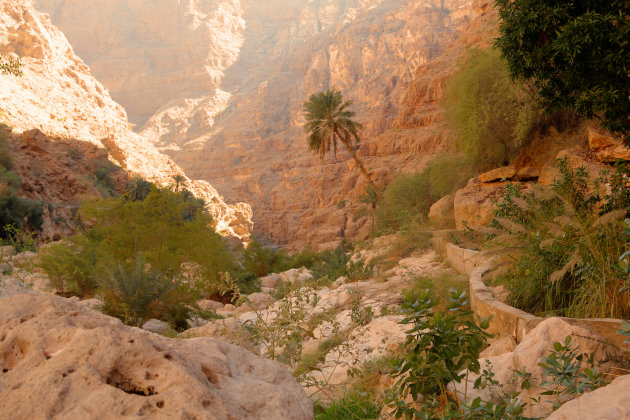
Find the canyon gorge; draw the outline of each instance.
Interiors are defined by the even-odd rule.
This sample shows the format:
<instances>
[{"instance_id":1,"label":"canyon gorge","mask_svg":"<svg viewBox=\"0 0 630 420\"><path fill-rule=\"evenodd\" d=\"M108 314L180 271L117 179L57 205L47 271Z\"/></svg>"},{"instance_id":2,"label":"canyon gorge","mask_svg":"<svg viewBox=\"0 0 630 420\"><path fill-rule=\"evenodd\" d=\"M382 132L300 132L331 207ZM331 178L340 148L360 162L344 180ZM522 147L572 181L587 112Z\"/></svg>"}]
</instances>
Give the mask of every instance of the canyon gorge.
<instances>
[{"instance_id":1,"label":"canyon gorge","mask_svg":"<svg viewBox=\"0 0 630 420\"><path fill-rule=\"evenodd\" d=\"M109 89L113 99L124 107L136 133L125 133L139 143L166 153L190 178L205 180L230 202L247 202L253 209L254 234L269 242L299 250L307 245L322 249L335 247L343 238L365 237L370 228L366 218L352 219L367 184L346 152L322 160L307 149L303 129L302 104L310 94L331 88L341 90L351 101L363 128L358 153L379 186L383 186L400 171L417 171L448 145L448 133L441 122L443 87L458 57L466 47L486 42L494 28L492 21L493 12L487 1L449 0L301 0L281 1L227 0L147 1L36 0L33 6L50 15L52 22L67 36L75 52L89 65L93 75ZM118 106L117 116L125 112Z\"/></svg>"}]
</instances>

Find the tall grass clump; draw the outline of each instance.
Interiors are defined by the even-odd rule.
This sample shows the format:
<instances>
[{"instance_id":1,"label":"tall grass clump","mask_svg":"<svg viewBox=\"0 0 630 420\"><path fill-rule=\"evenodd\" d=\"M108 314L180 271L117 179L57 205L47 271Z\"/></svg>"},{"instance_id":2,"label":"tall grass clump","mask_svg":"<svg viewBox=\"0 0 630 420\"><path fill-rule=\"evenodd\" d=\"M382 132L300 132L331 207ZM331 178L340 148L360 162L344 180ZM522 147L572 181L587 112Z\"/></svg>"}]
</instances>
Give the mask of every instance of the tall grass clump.
<instances>
[{"instance_id":1,"label":"tall grass clump","mask_svg":"<svg viewBox=\"0 0 630 420\"><path fill-rule=\"evenodd\" d=\"M573 169L563 159L557 163L560 175L550 188L538 187L530 192L523 192L515 185L508 185L492 225L497 230L491 244L504 249L502 261L496 272L498 280L505 283L511 292L508 302L531 313L579 317L607 317L622 318L630 315L628 290L624 289L628 279L619 263L619 256L624 253L623 221L630 206L630 190L626 187L628 170L622 165L613 173L603 173L598 180L592 180L583 168Z\"/></svg>"}]
</instances>

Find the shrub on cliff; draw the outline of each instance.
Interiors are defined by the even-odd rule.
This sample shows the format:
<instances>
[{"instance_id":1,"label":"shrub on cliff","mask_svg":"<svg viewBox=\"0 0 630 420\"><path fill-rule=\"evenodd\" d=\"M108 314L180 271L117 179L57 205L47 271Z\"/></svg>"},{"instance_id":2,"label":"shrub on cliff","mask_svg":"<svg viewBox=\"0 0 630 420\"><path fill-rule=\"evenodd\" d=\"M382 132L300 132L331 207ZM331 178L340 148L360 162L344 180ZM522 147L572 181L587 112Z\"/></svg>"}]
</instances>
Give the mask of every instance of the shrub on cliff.
<instances>
[{"instance_id":1,"label":"shrub on cliff","mask_svg":"<svg viewBox=\"0 0 630 420\"><path fill-rule=\"evenodd\" d=\"M463 153L474 170L481 171L508 164L511 159L515 157L520 148L529 141L541 116L533 97L521 86L512 82L506 65L497 50L472 49L459 61L457 69L448 83L446 91L446 107L448 120L457 132L456 147L459 152Z\"/></svg>"},{"instance_id":2,"label":"shrub on cliff","mask_svg":"<svg viewBox=\"0 0 630 420\"><path fill-rule=\"evenodd\" d=\"M556 0L495 0L500 16L500 36L496 42L507 61L511 76L530 82L541 99L544 106L550 112L568 108L572 108L585 117L601 117L604 126L626 134L630 133L630 84L628 76L630 60L630 5L627 0L561 2Z\"/></svg>"},{"instance_id":3,"label":"shrub on cliff","mask_svg":"<svg viewBox=\"0 0 630 420\"><path fill-rule=\"evenodd\" d=\"M460 155L443 154L435 158L424 171L411 174L400 173L388 186L383 194L384 200L390 210L392 216L400 230L405 230L412 226L416 226L425 222L431 205L446 195L451 194L457 189L463 186L474 173L464 157ZM381 230L390 228L390 218L379 208L377 214L377 224Z\"/></svg>"},{"instance_id":4,"label":"shrub on cliff","mask_svg":"<svg viewBox=\"0 0 630 420\"><path fill-rule=\"evenodd\" d=\"M13 162L6 138L8 132L6 127L2 126L0 129L0 238L5 239L9 239L11 235L11 229L35 231L41 230L43 223L43 204L39 201L19 197L18 192L21 188L21 181L19 177L13 170Z\"/></svg>"}]
</instances>

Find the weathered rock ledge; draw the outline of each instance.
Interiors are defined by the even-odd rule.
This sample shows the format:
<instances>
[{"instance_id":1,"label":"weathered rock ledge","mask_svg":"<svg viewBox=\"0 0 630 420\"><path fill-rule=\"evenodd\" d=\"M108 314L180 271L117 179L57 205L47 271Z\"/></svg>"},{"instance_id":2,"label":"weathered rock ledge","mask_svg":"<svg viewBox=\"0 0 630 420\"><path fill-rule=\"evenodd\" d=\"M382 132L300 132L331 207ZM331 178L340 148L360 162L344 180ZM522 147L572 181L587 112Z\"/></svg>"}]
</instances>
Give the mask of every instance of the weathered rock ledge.
<instances>
[{"instance_id":1,"label":"weathered rock ledge","mask_svg":"<svg viewBox=\"0 0 630 420\"><path fill-rule=\"evenodd\" d=\"M117 319L106 316L64 298L42 294L38 295L19 295L3 299L0 308L0 413L9 413L11 418L35 419L56 418L70 419L169 418L226 419L313 419L313 407L305 393L286 369L279 363L256 356L248 351L212 338L197 338L185 340L170 339L124 325Z\"/></svg>"}]
</instances>

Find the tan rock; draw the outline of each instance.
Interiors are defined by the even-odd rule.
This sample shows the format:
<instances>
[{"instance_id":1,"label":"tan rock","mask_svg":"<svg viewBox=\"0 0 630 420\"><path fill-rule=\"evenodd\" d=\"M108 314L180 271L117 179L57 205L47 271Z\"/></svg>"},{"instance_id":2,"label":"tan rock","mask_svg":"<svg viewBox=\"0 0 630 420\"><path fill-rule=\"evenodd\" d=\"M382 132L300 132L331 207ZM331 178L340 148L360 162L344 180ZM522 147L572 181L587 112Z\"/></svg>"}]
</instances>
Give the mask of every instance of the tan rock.
<instances>
[{"instance_id":1,"label":"tan rock","mask_svg":"<svg viewBox=\"0 0 630 420\"><path fill-rule=\"evenodd\" d=\"M588 127L587 130L589 146L591 150L597 157L600 161L612 163L619 159L627 161L630 161L630 148L625 146L620 138L613 137L591 127Z\"/></svg>"},{"instance_id":2,"label":"tan rock","mask_svg":"<svg viewBox=\"0 0 630 420\"><path fill-rule=\"evenodd\" d=\"M256 292L258 293L253 293L247 296L250 304L256 309L263 309L270 305L274 300L270 294L264 293Z\"/></svg>"},{"instance_id":3,"label":"tan rock","mask_svg":"<svg viewBox=\"0 0 630 420\"><path fill-rule=\"evenodd\" d=\"M488 183L500 181L505 181L513 179L517 175L517 171L515 167L511 166L506 166L508 167L504 167L493 169L478 176L479 181L484 183Z\"/></svg>"},{"instance_id":4,"label":"tan rock","mask_svg":"<svg viewBox=\"0 0 630 420\"><path fill-rule=\"evenodd\" d=\"M205 299L197 302L197 303L202 310L207 310L216 311L224 308L225 304L213 300Z\"/></svg>"},{"instance_id":5,"label":"tan rock","mask_svg":"<svg viewBox=\"0 0 630 420\"><path fill-rule=\"evenodd\" d=\"M210 338L195 338L187 340L174 340L124 326L119 321L59 297L40 295L22 295L4 299L0 308L0 367L3 372L0 378L0 412L11 413L12 417L30 419L53 417L66 418L85 418L96 417L111 419L129 416L159 419L189 417L212 419L276 419L280 418L313 419L312 404L284 366L278 363L258 357L244 349Z\"/></svg>"},{"instance_id":6,"label":"tan rock","mask_svg":"<svg viewBox=\"0 0 630 420\"><path fill-rule=\"evenodd\" d=\"M521 182L526 181L530 181L537 180L540 175L540 169L533 167L529 166L527 167L523 167L519 169L514 179Z\"/></svg>"},{"instance_id":7,"label":"tan rock","mask_svg":"<svg viewBox=\"0 0 630 420\"><path fill-rule=\"evenodd\" d=\"M282 277L278 274L274 273L267 276L260 278L261 284L262 287L271 288L275 288L282 279Z\"/></svg>"},{"instance_id":8,"label":"tan rock","mask_svg":"<svg viewBox=\"0 0 630 420\"><path fill-rule=\"evenodd\" d=\"M509 336L505 336L501 337L497 337L491 340L489 345L480 355L485 358L502 355L504 354L513 352L517 344L513 337Z\"/></svg>"},{"instance_id":9,"label":"tan rock","mask_svg":"<svg viewBox=\"0 0 630 420\"><path fill-rule=\"evenodd\" d=\"M548 417L547 420L630 420L630 398L628 398L630 386L630 375L626 375L616 379L610 384L604 387L585 394L572 401L566 403Z\"/></svg>"},{"instance_id":10,"label":"tan rock","mask_svg":"<svg viewBox=\"0 0 630 420\"><path fill-rule=\"evenodd\" d=\"M478 179L472 178L465 187L457 191L454 198L454 215L457 229L462 229L467 225L472 227L486 225L492 220L496 207L496 203L503 195L505 183L501 182L487 184L481 183Z\"/></svg>"},{"instance_id":11,"label":"tan rock","mask_svg":"<svg viewBox=\"0 0 630 420\"><path fill-rule=\"evenodd\" d=\"M445 229L448 228L452 228L455 226L454 205L454 195L447 195L439 200L431 206L428 217L436 227Z\"/></svg>"},{"instance_id":12,"label":"tan rock","mask_svg":"<svg viewBox=\"0 0 630 420\"><path fill-rule=\"evenodd\" d=\"M556 159L566 159L569 167L576 169L581 167L585 169L589 177L589 183L592 187L595 180L600 177L601 171L608 168L608 166L600 162L585 150L579 147L575 147L560 151L556 157ZM543 185L550 185L561 175L557 169L556 162L555 160L546 164L541 170L538 182Z\"/></svg>"}]
</instances>

